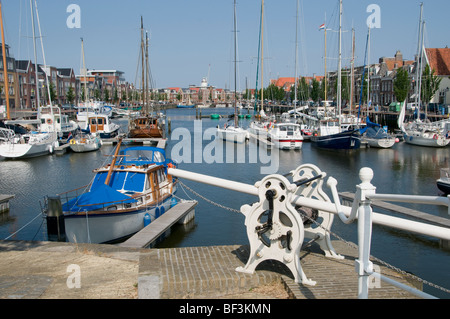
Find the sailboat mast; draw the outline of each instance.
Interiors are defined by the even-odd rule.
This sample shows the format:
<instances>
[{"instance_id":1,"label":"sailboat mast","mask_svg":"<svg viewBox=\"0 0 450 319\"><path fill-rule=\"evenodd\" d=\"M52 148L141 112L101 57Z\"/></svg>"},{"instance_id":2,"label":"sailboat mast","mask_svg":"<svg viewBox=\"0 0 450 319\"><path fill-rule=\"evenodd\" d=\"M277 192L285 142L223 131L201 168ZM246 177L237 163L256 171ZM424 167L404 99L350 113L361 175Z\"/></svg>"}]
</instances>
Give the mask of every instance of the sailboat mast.
<instances>
[{"instance_id":1,"label":"sailboat mast","mask_svg":"<svg viewBox=\"0 0 450 319\"><path fill-rule=\"evenodd\" d=\"M327 34L326 17L325 17L324 36L324 100L327 101ZM325 104L325 109L326 107L326 102Z\"/></svg>"},{"instance_id":2,"label":"sailboat mast","mask_svg":"<svg viewBox=\"0 0 450 319\"><path fill-rule=\"evenodd\" d=\"M341 102L342 104L341 97L341 85L342 77L341 73L342 55L341 57L342 51L342 0L340 0L339 15L339 42L338 46L339 48L339 52L338 57L339 55L338 62L338 73L337 94L337 103L339 115L339 130L341 127Z\"/></svg>"},{"instance_id":3,"label":"sailboat mast","mask_svg":"<svg viewBox=\"0 0 450 319\"><path fill-rule=\"evenodd\" d=\"M149 80L148 63L148 44L149 46L148 37L148 32L146 32L146 39L145 58L145 75L145 95L147 103L147 105L145 109L146 114L149 114L149 108L148 85Z\"/></svg>"},{"instance_id":4,"label":"sailboat mast","mask_svg":"<svg viewBox=\"0 0 450 319\"><path fill-rule=\"evenodd\" d=\"M298 46L298 18L299 4L299 0L297 0L296 19L295 39L295 68L294 87L294 119L296 119L296 114L297 96L298 77L297 68Z\"/></svg>"},{"instance_id":5,"label":"sailboat mast","mask_svg":"<svg viewBox=\"0 0 450 319\"><path fill-rule=\"evenodd\" d=\"M87 107L88 100L87 83L87 70L85 64L84 44L83 38L81 38L82 55L83 63L84 80L85 96L85 106Z\"/></svg>"},{"instance_id":6,"label":"sailboat mast","mask_svg":"<svg viewBox=\"0 0 450 319\"><path fill-rule=\"evenodd\" d=\"M4 75L5 93L7 112L7 118L9 121L10 117L10 107L9 92L9 88L8 69L6 53L6 45L5 41L4 30L2 13L2 9L1 0L0 2L0 20L1 30L2 44L3 64Z\"/></svg>"},{"instance_id":7,"label":"sailboat mast","mask_svg":"<svg viewBox=\"0 0 450 319\"><path fill-rule=\"evenodd\" d=\"M368 30L368 34L367 53L367 62L368 66L367 75L367 117L369 114L370 96L370 41L371 29L369 26Z\"/></svg>"},{"instance_id":8,"label":"sailboat mast","mask_svg":"<svg viewBox=\"0 0 450 319\"><path fill-rule=\"evenodd\" d=\"M143 21L143 17L141 16L141 61L142 68L141 83L142 92L143 108L145 112L146 103L145 96L145 87L144 89L145 83L145 72L144 67L145 69L145 63L144 40L144 34Z\"/></svg>"},{"instance_id":9,"label":"sailboat mast","mask_svg":"<svg viewBox=\"0 0 450 319\"><path fill-rule=\"evenodd\" d=\"M32 0L30 0L31 17L32 25L33 41L33 45L35 61L35 70L36 98L37 118L41 117L40 116L40 96L39 87L38 70L37 55L36 46L36 42L35 29L34 20L33 7Z\"/></svg>"},{"instance_id":10,"label":"sailboat mast","mask_svg":"<svg viewBox=\"0 0 450 319\"><path fill-rule=\"evenodd\" d=\"M261 110L264 110L264 61L264 26L263 28L264 22L264 0L262 0L261 17Z\"/></svg>"},{"instance_id":11,"label":"sailboat mast","mask_svg":"<svg viewBox=\"0 0 450 319\"><path fill-rule=\"evenodd\" d=\"M351 76L350 95L350 116L352 113L353 107L353 103L354 97L353 99L354 92L353 94L354 86L354 72L355 52L355 31L353 27L352 29L352 51L351 70Z\"/></svg>"},{"instance_id":12,"label":"sailboat mast","mask_svg":"<svg viewBox=\"0 0 450 319\"><path fill-rule=\"evenodd\" d=\"M420 73L421 53L421 36L422 30L423 10L423 3L421 3L420 6L420 11L418 38L417 54L416 67L416 87L415 85L416 94L415 101L419 111L420 111L420 92L418 89Z\"/></svg>"},{"instance_id":13,"label":"sailboat mast","mask_svg":"<svg viewBox=\"0 0 450 319\"><path fill-rule=\"evenodd\" d=\"M237 97L237 92L236 94L237 89L236 86L237 80L236 76L237 72L236 66L237 62L237 37L236 33L237 31L236 10L236 0L234 0L234 116L234 123L236 128L238 126L237 109L237 105L236 101Z\"/></svg>"}]
</instances>

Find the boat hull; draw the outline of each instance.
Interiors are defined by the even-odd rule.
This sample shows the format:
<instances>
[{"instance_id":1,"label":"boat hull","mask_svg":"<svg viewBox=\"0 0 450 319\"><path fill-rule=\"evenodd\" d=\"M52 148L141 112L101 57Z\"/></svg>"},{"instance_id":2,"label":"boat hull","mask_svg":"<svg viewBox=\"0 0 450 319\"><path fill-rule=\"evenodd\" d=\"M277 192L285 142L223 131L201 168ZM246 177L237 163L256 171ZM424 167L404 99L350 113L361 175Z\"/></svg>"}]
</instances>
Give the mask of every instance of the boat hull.
<instances>
[{"instance_id":1,"label":"boat hull","mask_svg":"<svg viewBox=\"0 0 450 319\"><path fill-rule=\"evenodd\" d=\"M86 143L75 141L77 142L71 142L70 145L70 149L74 152L79 153L95 151L101 148L101 143L99 139L96 139L89 142L84 142Z\"/></svg>"},{"instance_id":2,"label":"boat hull","mask_svg":"<svg viewBox=\"0 0 450 319\"><path fill-rule=\"evenodd\" d=\"M69 242L88 243L106 243L118 240L130 236L144 228L144 218L148 212L152 222L170 208L172 195L160 205L156 206L139 208L133 211L98 214L87 214L87 216L82 214L68 215L64 216L66 237Z\"/></svg>"},{"instance_id":3,"label":"boat hull","mask_svg":"<svg viewBox=\"0 0 450 319\"><path fill-rule=\"evenodd\" d=\"M437 181L437 186L444 194L449 195L450 193L450 182L448 181L446 181L439 179Z\"/></svg>"},{"instance_id":4,"label":"boat hull","mask_svg":"<svg viewBox=\"0 0 450 319\"><path fill-rule=\"evenodd\" d=\"M329 149L341 149L345 150L358 149L360 148L361 141L361 137L358 131L354 130L355 131L345 131L340 133L322 136L315 136L311 137L311 142L316 146L320 148Z\"/></svg>"},{"instance_id":5,"label":"boat hull","mask_svg":"<svg viewBox=\"0 0 450 319\"><path fill-rule=\"evenodd\" d=\"M278 149L288 150L297 149L297 150L302 148L303 142L302 140L296 139L274 139L272 138L271 140Z\"/></svg>"},{"instance_id":6,"label":"boat hull","mask_svg":"<svg viewBox=\"0 0 450 319\"><path fill-rule=\"evenodd\" d=\"M365 138L365 140L368 144L370 147L377 148L391 148L395 143L395 139L389 138L379 138L381 139L373 138Z\"/></svg>"},{"instance_id":7,"label":"boat hull","mask_svg":"<svg viewBox=\"0 0 450 319\"><path fill-rule=\"evenodd\" d=\"M244 143L249 139L249 135L247 131L241 128L230 127L222 129L218 127L217 132L218 138L219 138L225 141L237 143Z\"/></svg>"},{"instance_id":8,"label":"boat hull","mask_svg":"<svg viewBox=\"0 0 450 319\"><path fill-rule=\"evenodd\" d=\"M415 135L405 134L404 137L404 141L408 144L420 146L435 147L443 147L447 146L450 142L450 140L440 136L436 138L432 136L427 136Z\"/></svg>"}]
</instances>

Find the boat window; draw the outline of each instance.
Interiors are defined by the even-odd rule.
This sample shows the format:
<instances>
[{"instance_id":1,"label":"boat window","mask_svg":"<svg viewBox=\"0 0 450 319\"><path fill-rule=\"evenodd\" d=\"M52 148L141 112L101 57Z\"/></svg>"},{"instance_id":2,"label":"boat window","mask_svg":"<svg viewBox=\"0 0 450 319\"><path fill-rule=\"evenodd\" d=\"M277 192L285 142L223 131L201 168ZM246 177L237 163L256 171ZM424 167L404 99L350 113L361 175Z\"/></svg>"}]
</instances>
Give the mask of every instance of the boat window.
<instances>
[{"instance_id":1,"label":"boat window","mask_svg":"<svg viewBox=\"0 0 450 319\"><path fill-rule=\"evenodd\" d=\"M164 170L160 169L157 171L158 183L160 184L165 181L166 181L166 176L163 171Z\"/></svg>"},{"instance_id":2,"label":"boat window","mask_svg":"<svg viewBox=\"0 0 450 319\"><path fill-rule=\"evenodd\" d=\"M97 122L95 118L91 118L90 121L91 124L93 125L97 124Z\"/></svg>"},{"instance_id":3,"label":"boat window","mask_svg":"<svg viewBox=\"0 0 450 319\"><path fill-rule=\"evenodd\" d=\"M162 162L166 159L164 159L164 155L161 152L155 151L154 154L154 161L157 162Z\"/></svg>"},{"instance_id":4,"label":"boat window","mask_svg":"<svg viewBox=\"0 0 450 319\"><path fill-rule=\"evenodd\" d=\"M102 118L98 118L98 124L102 125L104 122L103 120L105 119Z\"/></svg>"}]
</instances>

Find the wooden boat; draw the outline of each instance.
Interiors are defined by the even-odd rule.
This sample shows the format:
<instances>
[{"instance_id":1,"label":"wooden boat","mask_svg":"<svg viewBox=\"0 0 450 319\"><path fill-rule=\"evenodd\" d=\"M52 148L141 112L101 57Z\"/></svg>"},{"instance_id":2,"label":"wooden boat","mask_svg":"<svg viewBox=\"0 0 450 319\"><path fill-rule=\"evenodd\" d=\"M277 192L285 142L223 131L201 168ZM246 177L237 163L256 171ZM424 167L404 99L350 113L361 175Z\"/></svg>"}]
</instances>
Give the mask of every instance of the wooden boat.
<instances>
[{"instance_id":1,"label":"wooden boat","mask_svg":"<svg viewBox=\"0 0 450 319\"><path fill-rule=\"evenodd\" d=\"M131 235L144 228L144 221L154 221L171 207L173 195L175 191L175 181L167 172L168 167L174 167L173 162L167 158L163 149L147 146L130 147L120 151L120 141L111 163L94 170L95 175L91 183L86 187L87 191L80 195L80 188L75 190L60 194L64 218L66 237L70 242L104 243L114 241Z\"/></svg>"},{"instance_id":2,"label":"wooden boat","mask_svg":"<svg viewBox=\"0 0 450 319\"><path fill-rule=\"evenodd\" d=\"M146 138L150 137L157 138L162 138L164 131L160 123L160 118L156 117L148 116L141 116L130 121L129 127L129 131L128 136L131 138Z\"/></svg>"}]
</instances>

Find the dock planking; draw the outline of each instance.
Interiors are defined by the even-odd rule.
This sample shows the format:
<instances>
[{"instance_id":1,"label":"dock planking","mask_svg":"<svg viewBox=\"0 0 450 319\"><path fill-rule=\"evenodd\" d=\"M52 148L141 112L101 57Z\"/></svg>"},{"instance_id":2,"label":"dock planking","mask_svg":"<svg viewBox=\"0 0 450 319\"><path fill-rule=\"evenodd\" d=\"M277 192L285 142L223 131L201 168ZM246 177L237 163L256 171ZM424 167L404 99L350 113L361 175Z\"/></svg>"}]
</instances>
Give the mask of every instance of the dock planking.
<instances>
[{"instance_id":1,"label":"dock planking","mask_svg":"<svg viewBox=\"0 0 450 319\"><path fill-rule=\"evenodd\" d=\"M191 213L197 204L197 201L186 201L178 204L165 212L164 214L153 221L147 226L124 242L118 245L122 247L133 248L145 248L149 246L158 238L167 231L171 227L190 213Z\"/></svg>"}]
</instances>

